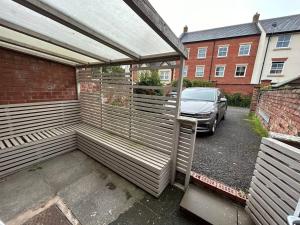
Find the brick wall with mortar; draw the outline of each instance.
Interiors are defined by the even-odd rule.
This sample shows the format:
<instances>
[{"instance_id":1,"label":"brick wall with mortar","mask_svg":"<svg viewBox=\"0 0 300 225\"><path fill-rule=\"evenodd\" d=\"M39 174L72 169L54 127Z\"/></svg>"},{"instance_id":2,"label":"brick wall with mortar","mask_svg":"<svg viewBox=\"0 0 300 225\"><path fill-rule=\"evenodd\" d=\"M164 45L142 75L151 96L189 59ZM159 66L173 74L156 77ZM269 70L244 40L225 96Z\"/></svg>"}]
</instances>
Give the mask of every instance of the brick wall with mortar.
<instances>
[{"instance_id":1,"label":"brick wall with mortar","mask_svg":"<svg viewBox=\"0 0 300 225\"><path fill-rule=\"evenodd\" d=\"M298 135L299 137L300 131L300 88L296 88L292 89L274 90L264 91L260 91L260 95L256 110L256 114L261 120L264 125L268 130L273 132L291 135ZM259 112L259 110L263 111L267 115L268 115L270 119L268 124L265 123Z\"/></svg>"},{"instance_id":2,"label":"brick wall with mortar","mask_svg":"<svg viewBox=\"0 0 300 225\"><path fill-rule=\"evenodd\" d=\"M10 50L0 47L0 104L26 103L30 102L53 101L77 99L76 80L76 75L75 68L36 57Z\"/></svg>"},{"instance_id":3,"label":"brick wall with mortar","mask_svg":"<svg viewBox=\"0 0 300 225\"><path fill-rule=\"evenodd\" d=\"M190 49L189 59L184 62L188 67L188 76L189 80L200 79L215 81L218 87L222 88L225 93L241 93L247 95L252 95L254 85L251 84L251 80L260 36L258 35L252 35L254 36L240 37L233 38L211 41L205 41L193 43L186 43L185 47ZM239 48L240 44L244 43L251 43L251 48L249 56L238 56ZM236 64L247 64L247 69L245 77L235 77ZM227 57L221 58L217 58L218 48L219 45L229 45L229 48ZM221 65L226 65L224 77L215 77L215 66L220 64ZM204 65L205 67L204 76L200 78L195 77L196 65ZM197 53L199 47L207 47L207 53L205 59L197 59ZM179 73L178 68L175 72L175 77L177 80Z\"/></svg>"}]
</instances>

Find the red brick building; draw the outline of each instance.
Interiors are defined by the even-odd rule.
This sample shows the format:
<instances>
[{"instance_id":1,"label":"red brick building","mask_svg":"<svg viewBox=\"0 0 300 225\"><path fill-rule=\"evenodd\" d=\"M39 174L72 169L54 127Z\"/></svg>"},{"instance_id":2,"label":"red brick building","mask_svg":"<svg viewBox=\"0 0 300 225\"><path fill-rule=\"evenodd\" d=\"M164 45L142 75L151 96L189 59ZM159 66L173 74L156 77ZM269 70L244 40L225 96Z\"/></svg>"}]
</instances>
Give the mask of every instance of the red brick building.
<instances>
[{"instance_id":1,"label":"red brick building","mask_svg":"<svg viewBox=\"0 0 300 225\"><path fill-rule=\"evenodd\" d=\"M249 23L213 29L193 32L188 32L186 27L184 28L184 32L181 36L181 39L189 53L189 58L185 62L183 74L191 80L198 79L202 79L215 82L217 87L223 89L225 93L240 93L248 95L251 95L253 90L253 84L251 84L251 80L257 52L260 36L260 32L255 21L254 23ZM177 78L179 74L179 70L175 70L175 78Z\"/></svg>"}]
</instances>

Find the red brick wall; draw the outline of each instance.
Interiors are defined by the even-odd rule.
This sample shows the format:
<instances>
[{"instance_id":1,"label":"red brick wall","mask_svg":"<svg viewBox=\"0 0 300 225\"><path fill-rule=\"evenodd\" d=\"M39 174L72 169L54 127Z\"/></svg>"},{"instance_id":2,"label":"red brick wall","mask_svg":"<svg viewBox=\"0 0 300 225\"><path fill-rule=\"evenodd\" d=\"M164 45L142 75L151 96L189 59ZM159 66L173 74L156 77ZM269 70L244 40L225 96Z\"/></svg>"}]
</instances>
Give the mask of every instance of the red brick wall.
<instances>
[{"instance_id":1,"label":"red brick wall","mask_svg":"<svg viewBox=\"0 0 300 225\"><path fill-rule=\"evenodd\" d=\"M252 76L256 55L259 42L259 36L255 35L256 36L240 37L220 40L212 41L206 41L194 43L189 43L185 44L185 47L190 49L189 59L184 62L188 67L188 78L192 80L195 79L202 79L207 80L216 81L218 87L223 88L228 93L234 93L238 92L251 95L253 90L253 85L250 84ZM246 77L235 77L235 72L236 64L248 64L246 73ZM239 46L243 43L251 43L251 48L249 56L238 56ZM217 58L218 48L219 45L229 45L228 55L224 58ZM226 66L224 77L215 77L215 66L219 64L225 64ZM205 70L203 78L196 78L195 75L196 65L205 65ZM207 53L205 59L197 59L197 53L199 47L207 47ZM177 69L175 73L176 79L180 73ZM215 44L214 51L212 49Z\"/></svg>"},{"instance_id":2,"label":"red brick wall","mask_svg":"<svg viewBox=\"0 0 300 225\"><path fill-rule=\"evenodd\" d=\"M258 112L259 109L266 113L270 118L269 124L264 124L268 130L273 132L286 134L293 135L299 135L300 131L300 89L290 89L286 90L261 91L261 95L257 107L256 113L261 119L263 121Z\"/></svg>"},{"instance_id":3,"label":"red brick wall","mask_svg":"<svg viewBox=\"0 0 300 225\"><path fill-rule=\"evenodd\" d=\"M27 102L53 101L77 99L76 82L76 73L75 68L43 59L3 48L0 48L0 104L26 103Z\"/></svg>"}]
</instances>

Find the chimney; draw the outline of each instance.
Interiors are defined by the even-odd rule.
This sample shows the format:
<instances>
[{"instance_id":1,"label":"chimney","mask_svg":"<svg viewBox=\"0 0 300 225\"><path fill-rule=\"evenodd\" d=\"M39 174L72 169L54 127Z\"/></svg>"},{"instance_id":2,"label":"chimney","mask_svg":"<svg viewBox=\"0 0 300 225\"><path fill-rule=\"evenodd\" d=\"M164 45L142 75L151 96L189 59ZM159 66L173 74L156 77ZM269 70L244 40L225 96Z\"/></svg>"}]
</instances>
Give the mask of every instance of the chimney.
<instances>
[{"instance_id":1,"label":"chimney","mask_svg":"<svg viewBox=\"0 0 300 225\"><path fill-rule=\"evenodd\" d=\"M260 15L257 11L256 13L253 17L253 21L251 22L255 23L258 23Z\"/></svg>"},{"instance_id":2,"label":"chimney","mask_svg":"<svg viewBox=\"0 0 300 225\"><path fill-rule=\"evenodd\" d=\"M183 29L183 33L187 33L188 31L188 26L186 24Z\"/></svg>"}]
</instances>

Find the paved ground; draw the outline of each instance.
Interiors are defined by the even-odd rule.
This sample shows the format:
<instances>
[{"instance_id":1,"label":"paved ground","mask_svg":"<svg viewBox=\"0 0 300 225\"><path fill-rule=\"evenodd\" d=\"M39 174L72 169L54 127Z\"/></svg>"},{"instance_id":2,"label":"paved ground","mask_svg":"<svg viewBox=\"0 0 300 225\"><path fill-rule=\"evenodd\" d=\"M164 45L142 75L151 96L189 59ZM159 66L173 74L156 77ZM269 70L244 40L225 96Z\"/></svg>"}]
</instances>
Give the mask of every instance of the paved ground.
<instances>
[{"instance_id":1,"label":"paved ground","mask_svg":"<svg viewBox=\"0 0 300 225\"><path fill-rule=\"evenodd\" d=\"M82 225L108 224L117 225L166 224L164 225L179 224L187 225L206 224L198 219L183 214L179 209L179 204L184 192L172 187L168 186L159 199L153 197L105 167L95 161L79 151L75 151L57 157L26 169L17 173L0 180L0 219L8 225L22 224L27 221L36 221L36 215L42 212L46 212L43 219L48 219L47 215L53 211L42 211L49 209L56 203L66 216L69 209L71 213L71 219L78 221Z\"/></svg>"},{"instance_id":2,"label":"paved ground","mask_svg":"<svg viewBox=\"0 0 300 225\"><path fill-rule=\"evenodd\" d=\"M204 134L197 135L196 145L193 163L193 171L201 173L223 182L228 185L246 191L248 190L253 172L256 159L259 148L261 138L253 132L249 124L246 120L249 110L244 108L229 107L227 112L226 119L219 124L215 134L211 136Z\"/></svg>"}]
</instances>

